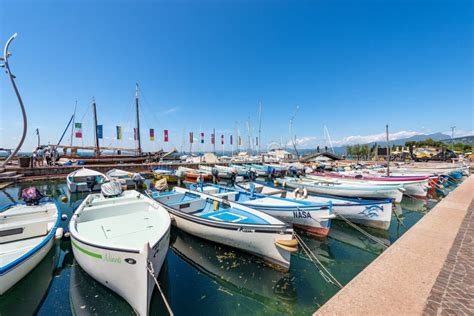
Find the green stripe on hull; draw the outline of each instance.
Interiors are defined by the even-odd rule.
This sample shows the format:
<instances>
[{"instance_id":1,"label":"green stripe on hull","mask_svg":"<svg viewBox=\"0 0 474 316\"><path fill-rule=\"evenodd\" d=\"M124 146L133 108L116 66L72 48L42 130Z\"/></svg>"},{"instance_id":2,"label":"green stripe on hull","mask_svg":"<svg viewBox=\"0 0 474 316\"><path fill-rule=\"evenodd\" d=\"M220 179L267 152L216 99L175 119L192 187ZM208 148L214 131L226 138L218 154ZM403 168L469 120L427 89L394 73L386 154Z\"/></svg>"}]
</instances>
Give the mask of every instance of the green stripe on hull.
<instances>
[{"instance_id":1,"label":"green stripe on hull","mask_svg":"<svg viewBox=\"0 0 474 316\"><path fill-rule=\"evenodd\" d=\"M88 255L97 259L102 259L102 255L95 253L89 251L83 248L78 245L73 241L71 240L72 245L77 249L82 252Z\"/></svg>"}]
</instances>

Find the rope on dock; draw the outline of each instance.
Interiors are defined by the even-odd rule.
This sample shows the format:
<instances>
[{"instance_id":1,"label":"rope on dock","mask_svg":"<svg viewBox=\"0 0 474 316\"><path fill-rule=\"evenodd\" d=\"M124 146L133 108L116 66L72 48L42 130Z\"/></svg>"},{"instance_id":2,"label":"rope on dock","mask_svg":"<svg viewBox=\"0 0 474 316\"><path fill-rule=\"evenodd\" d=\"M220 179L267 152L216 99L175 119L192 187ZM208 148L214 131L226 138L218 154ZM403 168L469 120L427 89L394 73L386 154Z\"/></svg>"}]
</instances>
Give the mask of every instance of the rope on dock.
<instances>
[{"instance_id":1,"label":"rope on dock","mask_svg":"<svg viewBox=\"0 0 474 316\"><path fill-rule=\"evenodd\" d=\"M320 274L326 282L330 283L340 288L342 288L343 287L341 283L329 272L319 260L317 257L311 250L299 235L295 232L294 231L294 235L303 250L310 260L315 266L318 270Z\"/></svg>"},{"instance_id":2,"label":"rope on dock","mask_svg":"<svg viewBox=\"0 0 474 316\"><path fill-rule=\"evenodd\" d=\"M155 276L152 262L148 260L147 263L147 269L150 274L152 277L161 295L166 307L167 307L168 311L171 316L174 316L174 314L163 292L156 277Z\"/></svg>"},{"instance_id":3,"label":"rope on dock","mask_svg":"<svg viewBox=\"0 0 474 316\"><path fill-rule=\"evenodd\" d=\"M358 231L370 239L383 246L386 248L389 248L387 247L391 246L382 240L374 236L357 225L353 223L344 216L338 213L334 213L336 212L333 213L344 221L350 226Z\"/></svg>"}]
</instances>

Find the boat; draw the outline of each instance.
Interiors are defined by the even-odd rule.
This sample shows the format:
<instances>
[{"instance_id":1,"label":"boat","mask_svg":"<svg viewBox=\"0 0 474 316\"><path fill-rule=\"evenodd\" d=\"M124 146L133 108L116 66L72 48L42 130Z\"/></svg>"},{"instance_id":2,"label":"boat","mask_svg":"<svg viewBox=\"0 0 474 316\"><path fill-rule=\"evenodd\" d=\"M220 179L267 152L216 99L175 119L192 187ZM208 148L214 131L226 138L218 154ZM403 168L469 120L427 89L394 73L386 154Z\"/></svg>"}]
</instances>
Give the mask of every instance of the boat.
<instances>
[{"instance_id":1,"label":"boat","mask_svg":"<svg viewBox=\"0 0 474 316\"><path fill-rule=\"evenodd\" d=\"M250 171L255 172L258 177L267 177L271 175L270 171L268 167L268 166L261 165L255 164L251 164L247 165L243 165L246 167L250 169Z\"/></svg>"},{"instance_id":2,"label":"boat","mask_svg":"<svg viewBox=\"0 0 474 316\"><path fill-rule=\"evenodd\" d=\"M4 294L0 297L0 309L4 315L37 315L39 309L44 302L50 289L50 286L54 276L59 272L58 265L61 252L59 242L54 242L52 248L40 262L37 266L32 269L24 278Z\"/></svg>"},{"instance_id":3,"label":"boat","mask_svg":"<svg viewBox=\"0 0 474 316\"><path fill-rule=\"evenodd\" d=\"M135 186L136 182L134 178L135 174L135 173L122 170L118 169L110 169L106 174L106 175L109 179L118 181L119 182L124 186L131 187Z\"/></svg>"},{"instance_id":4,"label":"boat","mask_svg":"<svg viewBox=\"0 0 474 316\"><path fill-rule=\"evenodd\" d=\"M287 173L289 169L288 167L280 165L274 164L265 164L264 167L265 165L268 169L269 174L273 176L274 177L284 177Z\"/></svg>"},{"instance_id":5,"label":"boat","mask_svg":"<svg viewBox=\"0 0 474 316\"><path fill-rule=\"evenodd\" d=\"M392 199L387 199L375 200L334 197L311 194L303 194L303 201L307 201L313 203L331 203L332 207L332 213L336 215L335 219L342 219L341 215L352 222L369 227L386 230L390 227L393 207ZM274 196L291 199L300 198L302 196L294 191L283 190L257 183L255 183L255 187L262 194L268 196ZM249 183L245 184L238 184L243 187L249 189Z\"/></svg>"},{"instance_id":6,"label":"boat","mask_svg":"<svg viewBox=\"0 0 474 316\"><path fill-rule=\"evenodd\" d=\"M306 190L313 193L325 195L340 196L354 198L365 198L384 199L389 198L393 199L396 203L400 203L405 189L403 189L402 185L378 185L347 183L321 182L308 179L287 178L276 179L277 183L281 185L296 189L299 188L306 188Z\"/></svg>"},{"instance_id":7,"label":"boat","mask_svg":"<svg viewBox=\"0 0 474 316\"><path fill-rule=\"evenodd\" d=\"M176 170L169 169L158 167L156 167L152 169L152 171L153 175L156 180L167 179L165 180L169 183L176 183L178 180L178 176Z\"/></svg>"},{"instance_id":8,"label":"boat","mask_svg":"<svg viewBox=\"0 0 474 316\"><path fill-rule=\"evenodd\" d=\"M293 228L281 221L265 213L234 202L200 192L194 191L179 187L175 187L172 191L164 192L148 191L149 196L165 206L171 216L173 224L180 229L195 236L242 250L253 254L276 266L285 271L289 269L291 253L297 251L297 242L293 235Z\"/></svg>"},{"instance_id":9,"label":"boat","mask_svg":"<svg viewBox=\"0 0 474 316\"><path fill-rule=\"evenodd\" d=\"M429 176L413 177L380 177L356 175L351 175L321 172L315 172L305 176L308 178L319 181L325 181L347 183L363 184L382 185L400 185L405 189L404 194L416 197L426 197L428 191L430 180Z\"/></svg>"},{"instance_id":10,"label":"boat","mask_svg":"<svg viewBox=\"0 0 474 316\"><path fill-rule=\"evenodd\" d=\"M72 247L76 261L90 276L125 299L139 315L148 315L149 305L157 276L166 257L169 245L170 227L170 219L165 209L157 203L146 196L134 190L121 192L120 185L115 182L111 182L103 185L100 194L90 194L81 204L72 217L69 226ZM150 270L154 272L152 276Z\"/></svg>"},{"instance_id":11,"label":"boat","mask_svg":"<svg viewBox=\"0 0 474 316\"><path fill-rule=\"evenodd\" d=\"M275 217L296 227L315 235L324 237L328 235L330 229L332 216L331 213L332 208L331 203L316 203L308 201L263 195L256 192L254 188L248 191L216 185L209 184L200 186L190 183L189 187L194 190L229 200L252 208L263 212Z\"/></svg>"},{"instance_id":12,"label":"boat","mask_svg":"<svg viewBox=\"0 0 474 316\"><path fill-rule=\"evenodd\" d=\"M67 176L67 186L69 191L73 192L77 192L100 191L101 185L105 182L109 180L104 174L94 170L86 168L82 168L74 171Z\"/></svg>"},{"instance_id":13,"label":"boat","mask_svg":"<svg viewBox=\"0 0 474 316\"><path fill-rule=\"evenodd\" d=\"M0 252L0 296L5 293L24 277L43 260L53 246L55 239L62 237L62 229L58 228L60 221L60 210L54 202L48 201L41 201L36 205L29 205L19 202L6 205L0 209L0 244L2 248Z\"/></svg>"},{"instance_id":14,"label":"boat","mask_svg":"<svg viewBox=\"0 0 474 316\"><path fill-rule=\"evenodd\" d=\"M199 170L200 170L213 175L221 179L231 179L235 178L237 174L237 170L231 167L222 166L216 165L212 167L210 166L203 165L199 165Z\"/></svg>"},{"instance_id":15,"label":"boat","mask_svg":"<svg viewBox=\"0 0 474 316\"><path fill-rule=\"evenodd\" d=\"M183 178L183 176L186 181L190 181L195 182L199 179L205 181L212 181L213 177L214 176L210 173L206 171L200 170L184 167L179 167L176 173L179 178Z\"/></svg>"},{"instance_id":16,"label":"boat","mask_svg":"<svg viewBox=\"0 0 474 316\"><path fill-rule=\"evenodd\" d=\"M231 167L235 169L237 173L238 176L241 176L245 178L250 176L250 168L240 164L229 164L229 167Z\"/></svg>"}]
</instances>

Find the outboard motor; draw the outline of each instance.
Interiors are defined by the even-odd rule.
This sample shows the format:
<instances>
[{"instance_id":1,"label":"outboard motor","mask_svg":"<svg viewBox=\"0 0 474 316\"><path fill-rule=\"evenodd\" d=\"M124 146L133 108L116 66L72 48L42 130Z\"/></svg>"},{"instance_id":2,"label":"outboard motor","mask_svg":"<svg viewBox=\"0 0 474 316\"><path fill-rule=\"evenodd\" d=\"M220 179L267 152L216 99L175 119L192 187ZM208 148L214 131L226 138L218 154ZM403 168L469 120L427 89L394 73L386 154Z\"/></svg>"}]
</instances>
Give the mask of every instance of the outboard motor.
<instances>
[{"instance_id":1,"label":"outboard motor","mask_svg":"<svg viewBox=\"0 0 474 316\"><path fill-rule=\"evenodd\" d=\"M38 205L42 197L43 199L43 194L35 187L30 187L22 190L21 197L25 202L28 205Z\"/></svg>"},{"instance_id":2,"label":"outboard motor","mask_svg":"<svg viewBox=\"0 0 474 316\"><path fill-rule=\"evenodd\" d=\"M87 186L88 187L90 192L92 192L95 186L98 183L97 180L96 176L89 176L86 178L86 182Z\"/></svg>"},{"instance_id":3,"label":"outboard motor","mask_svg":"<svg viewBox=\"0 0 474 316\"><path fill-rule=\"evenodd\" d=\"M248 174L249 180L254 181L255 181L256 177L257 179L257 174L255 168L250 168L250 171L249 169Z\"/></svg>"},{"instance_id":4,"label":"outboard motor","mask_svg":"<svg viewBox=\"0 0 474 316\"><path fill-rule=\"evenodd\" d=\"M217 168L212 168L212 169L211 173L213 177L213 181L214 183L218 183L219 181L219 172Z\"/></svg>"}]
</instances>

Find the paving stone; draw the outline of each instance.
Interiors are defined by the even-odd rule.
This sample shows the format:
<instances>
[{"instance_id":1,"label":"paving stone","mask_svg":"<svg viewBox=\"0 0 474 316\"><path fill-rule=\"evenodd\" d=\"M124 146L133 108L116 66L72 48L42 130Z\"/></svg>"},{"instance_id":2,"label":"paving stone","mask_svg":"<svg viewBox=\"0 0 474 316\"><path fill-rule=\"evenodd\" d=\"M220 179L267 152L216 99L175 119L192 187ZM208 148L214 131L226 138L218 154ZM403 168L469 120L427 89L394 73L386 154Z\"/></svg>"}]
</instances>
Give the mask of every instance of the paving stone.
<instances>
[{"instance_id":1,"label":"paving stone","mask_svg":"<svg viewBox=\"0 0 474 316\"><path fill-rule=\"evenodd\" d=\"M474 222L474 202L472 202L458 232L453 245L450 250L444 265L435 282L429 296L423 312L424 315L474 315Z\"/></svg>"}]
</instances>

